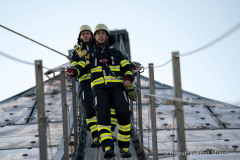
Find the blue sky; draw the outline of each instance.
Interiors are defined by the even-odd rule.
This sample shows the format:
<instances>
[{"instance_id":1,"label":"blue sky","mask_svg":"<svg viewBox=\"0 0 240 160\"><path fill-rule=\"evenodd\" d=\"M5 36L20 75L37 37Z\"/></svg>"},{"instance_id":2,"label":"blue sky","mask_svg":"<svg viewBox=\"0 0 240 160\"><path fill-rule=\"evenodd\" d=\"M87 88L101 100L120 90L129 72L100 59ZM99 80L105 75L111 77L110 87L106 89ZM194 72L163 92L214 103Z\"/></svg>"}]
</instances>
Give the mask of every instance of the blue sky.
<instances>
[{"instance_id":1,"label":"blue sky","mask_svg":"<svg viewBox=\"0 0 240 160\"><path fill-rule=\"evenodd\" d=\"M183 53L189 52L210 42L221 35L235 25L240 22L240 1L236 0L167 0L153 0L149 1L137 0L127 0L117 1L113 0L69 1L58 0L44 1L9 0L0 2L0 24L8 27L14 30L55 49L63 53L67 54L67 50L72 48L76 41L80 25L87 24L93 28L99 23L104 23L111 29L125 29L129 32L131 49L132 59L141 63L146 67L153 62L155 66L163 64L171 58L171 52L176 51ZM182 89L210 98L234 104L240 104L239 86L240 78L239 74L240 66L239 60L240 58L240 29L233 34L213 46L195 54L181 58L181 67ZM43 60L43 65L49 68L55 67L67 62L66 58L1 28L0 29L0 50L3 52L20 59L31 62L38 59ZM0 100L7 98L14 95L35 85L35 71L33 66L18 63L0 56L1 67ZM173 86L172 65L171 63L161 68L155 68L155 79L161 82ZM148 77L147 69L143 74Z\"/></svg>"}]
</instances>

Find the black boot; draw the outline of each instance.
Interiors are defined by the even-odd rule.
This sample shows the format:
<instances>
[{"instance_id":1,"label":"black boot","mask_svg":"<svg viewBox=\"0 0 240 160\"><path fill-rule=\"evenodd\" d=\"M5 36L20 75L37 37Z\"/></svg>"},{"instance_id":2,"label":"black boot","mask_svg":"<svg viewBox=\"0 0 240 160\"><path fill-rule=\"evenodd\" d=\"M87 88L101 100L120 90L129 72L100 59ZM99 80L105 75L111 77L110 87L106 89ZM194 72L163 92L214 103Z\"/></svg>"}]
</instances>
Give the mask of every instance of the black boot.
<instances>
[{"instance_id":1,"label":"black boot","mask_svg":"<svg viewBox=\"0 0 240 160\"><path fill-rule=\"evenodd\" d=\"M100 144L98 136L97 138L96 136L91 144L91 147L94 148L100 147Z\"/></svg>"},{"instance_id":2,"label":"black boot","mask_svg":"<svg viewBox=\"0 0 240 160\"><path fill-rule=\"evenodd\" d=\"M109 146L105 148L104 158L110 158L115 157L114 151L113 148L112 148Z\"/></svg>"},{"instance_id":3,"label":"black boot","mask_svg":"<svg viewBox=\"0 0 240 160\"><path fill-rule=\"evenodd\" d=\"M120 148L121 157L123 158L127 158L131 157L131 153L130 153L128 148Z\"/></svg>"}]
</instances>

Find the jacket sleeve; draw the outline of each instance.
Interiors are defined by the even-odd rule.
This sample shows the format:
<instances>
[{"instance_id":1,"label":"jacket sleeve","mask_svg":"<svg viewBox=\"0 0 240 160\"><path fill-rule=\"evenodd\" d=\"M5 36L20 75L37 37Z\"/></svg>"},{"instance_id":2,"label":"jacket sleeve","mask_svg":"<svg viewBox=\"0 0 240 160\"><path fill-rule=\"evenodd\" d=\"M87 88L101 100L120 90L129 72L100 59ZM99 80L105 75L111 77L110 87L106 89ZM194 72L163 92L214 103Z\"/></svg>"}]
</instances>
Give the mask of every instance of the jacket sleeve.
<instances>
[{"instance_id":1,"label":"jacket sleeve","mask_svg":"<svg viewBox=\"0 0 240 160\"><path fill-rule=\"evenodd\" d=\"M77 77L81 76L86 65L84 56L83 58L80 58L76 50L72 53L71 57L70 62L71 60L71 68L69 69L73 69L76 73L74 73L74 76L78 76Z\"/></svg>"},{"instance_id":2,"label":"jacket sleeve","mask_svg":"<svg viewBox=\"0 0 240 160\"><path fill-rule=\"evenodd\" d=\"M78 54L76 50L74 50L71 55L70 62L71 62L71 66L75 66L78 62L80 60L80 56L79 58Z\"/></svg>"},{"instance_id":3,"label":"jacket sleeve","mask_svg":"<svg viewBox=\"0 0 240 160\"><path fill-rule=\"evenodd\" d=\"M125 58L121 52L119 51L120 58L120 62L121 70L124 74L124 76L122 77L126 78L127 77L131 79L132 82L133 80L133 74L131 69L130 64Z\"/></svg>"},{"instance_id":4,"label":"jacket sleeve","mask_svg":"<svg viewBox=\"0 0 240 160\"><path fill-rule=\"evenodd\" d=\"M77 71L77 76L79 77L83 75L83 71L84 71L86 65L85 58L84 57L79 60L81 61L78 61L78 62L74 64L73 68Z\"/></svg>"}]
</instances>

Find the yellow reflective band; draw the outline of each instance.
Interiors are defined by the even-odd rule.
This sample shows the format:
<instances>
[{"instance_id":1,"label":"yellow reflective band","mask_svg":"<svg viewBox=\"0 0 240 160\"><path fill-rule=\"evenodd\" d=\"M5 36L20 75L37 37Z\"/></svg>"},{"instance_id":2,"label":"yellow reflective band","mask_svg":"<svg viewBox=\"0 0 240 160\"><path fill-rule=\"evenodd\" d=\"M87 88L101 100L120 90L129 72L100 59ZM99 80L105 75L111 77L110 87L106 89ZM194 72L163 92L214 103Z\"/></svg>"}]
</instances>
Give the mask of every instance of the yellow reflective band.
<instances>
[{"instance_id":1,"label":"yellow reflective band","mask_svg":"<svg viewBox=\"0 0 240 160\"><path fill-rule=\"evenodd\" d=\"M119 77L107 76L103 77L105 78L101 77L100 78L93 80L95 81L91 82L91 87L95 86L93 85L101 84L105 82L122 82L122 81L121 77L117 76Z\"/></svg>"},{"instance_id":2,"label":"yellow reflective band","mask_svg":"<svg viewBox=\"0 0 240 160\"><path fill-rule=\"evenodd\" d=\"M117 119L111 118L111 124L117 124Z\"/></svg>"},{"instance_id":3,"label":"yellow reflective band","mask_svg":"<svg viewBox=\"0 0 240 160\"><path fill-rule=\"evenodd\" d=\"M118 140L126 142L129 142L130 140L130 135L123 135L118 133Z\"/></svg>"},{"instance_id":4,"label":"yellow reflective band","mask_svg":"<svg viewBox=\"0 0 240 160\"><path fill-rule=\"evenodd\" d=\"M79 65L83 67L84 68L86 64L84 61L81 61L77 63Z\"/></svg>"},{"instance_id":5,"label":"yellow reflective band","mask_svg":"<svg viewBox=\"0 0 240 160\"><path fill-rule=\"evenodd\" d=\"M119 78L118 78L111 76L105 76L104 78L106 82L121 82L123 81Z\"/></svg>"},{"instance_id":6,"label":"yellow reflective band","mask_svg":"<svg viewBox=\"0 0 240 160\"><path fill-rule=\"evenodd\" d=\"M110 133L104 133L100 135L100 139L102 140L100 140L101 142L107 139L112 139L112 134Z\"/></svg>"},{"instance_id":7,"label":"yellow reflective band","mask_svg":"<svg viewBox=\"0 0 240 160\"><path fill-rule=\"evenodd\" d=\"M110 70L113 71L120 71L120 65L116 65L118 66L109 66Z\"/></svg>"},{"instance_id":8,"label":"yellow reflective band","mask_svg":"<svg viewBox=\"0 0 240 160\"><path fill-rule=\"evenodd\" d=\"M71 63L71 67L72 65L73 67L77 65L77 63L78 62L74 61Z\"/></svg>"},{"instance_id":9,"label":"yellow reflective band","mask_svg":"<svg viewBox=\"0 0 240 160\"><path fill-rule=\"evenodd\" d=\"M127 75L133 75L131 71L127 71L125 74L125 75L129 74Z\"/></svg>"},{"instance_id":10,"label":"yellow reflective band","mask_svg":"<svg viewBox=\"0 0 240 160\"><path fill-rule=\"evenodd\" d=\"M111 115L116 115L116 112L115 111L111 111Z\"/></svg>"},{"instance_id":11,"label":"yellow reflective band","mask_svg":"<svg viewBox=\"0 0 240 160\"><path fill-rule=\"evenodd\" d=\"M127 66L125 65L131 64L126 60L122 60L120 63L122 67Z\"/></svg>"},{"instance_id":12,"label":"yellow reflective band","mask_svg":"<svg viewBox=\"0 0 240 160\"><path fill-rule=\"evenodd\" d=\"M99 132L104 129L109 130L107 131L111 132L111 126L99 125L98 126L98 130Z\"/></svg>"},{"instance_id":13,"label":"yellow reflective band","mask_svg":"<svg viewBox=\"0 0 240 160\"><path fill-rule=\"evenodd\" d=\"M99 77L101 78L96 79L91 83L91 87L93 87L95 85L104 83L104 81L103 77Z\"/></svg>"},{"instance_id":14,"label":"yellow reflective band","mask_svg":"<svg viewBox=\"0 0 240 160\"><path fill-rule=\"evenodd\" d=\"M98 129L97 125L94 125L90 127L91 133L98 130Z\"/></svg>"},{"instance_id":15,"label":"yellow reflective band","mask_svg":"<svg viewBox=\"0 0 240 160\"><path fill-rule=\"evenodd\" d=\"M91 69L91 73L98 72L102 72L102 67L100 66L96 67Z\"/></svg>"},{"instance_id":16,"label":"yellow reflective band","mask_svg":"<svg viewBox=\"0 0 240 160\"><path fill-rule=\"evenodd\" d=\"M118 129L124 132L130 131L131 129L131 124L127 125L122 126L124 125L119 125L118 123Z\"/></svg>"},{"instance_id":17,"label":"yellow reflective band","mask_svg":"<svg viewBox=\"0 0 240 160\"><path fill-rule=\"evenodd\" d=\"M90 74L86 74L82 76L79 78L79 82L82 82L80 81L86 80L91 78L91 74L89 73Z\"/></svg>"},{"instance_id":18,"label":"yellow reflective band","mask_svg":"<svg viewBox=\"0 0 240 160\"><path fill-rule=\"evenodd\" d=\"M115 109L111 109L111 115L115 115L116 114Z\"/></svg>"},{"instance_id":19,"label":"yellow reflective band","mask_svg":"<svg viewBox=\"0 0 240 160\"><path fill-rule=\"evenodd\" d=\"M88 124L92 122L97 122L97 120L96 116L90 119L86 119L87 123Z\"/></svg>"}]
</instances>

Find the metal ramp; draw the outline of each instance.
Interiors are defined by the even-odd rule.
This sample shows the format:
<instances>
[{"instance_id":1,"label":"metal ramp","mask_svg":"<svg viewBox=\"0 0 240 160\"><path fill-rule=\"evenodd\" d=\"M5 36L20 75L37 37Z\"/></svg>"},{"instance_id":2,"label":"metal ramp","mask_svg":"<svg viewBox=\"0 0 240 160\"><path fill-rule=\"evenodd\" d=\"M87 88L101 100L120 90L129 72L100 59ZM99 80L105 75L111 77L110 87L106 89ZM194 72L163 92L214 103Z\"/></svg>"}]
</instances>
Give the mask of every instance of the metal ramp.
<instances>
[{"instance_id":1,"label":"metal ramp","mask_svg":"<svg viewBox=\"0 0 240 160\"><path fill-rule=\"evenodd\" d=\"M89 131L87 131L86 142L84 152L84 160L104 160L104 152L103 152L101 147L97 148L91 148L92 139L91 135ZM128 158L121 158L117 144L117 142L114 142L114 148L115 156L115 160L138 160L138 159L135 148L134 147L132 139L131 140L130 148L129 149L132 155L132 157ZM114 135L117 137L117 127L116 127Z\"/></svg>"}]
</instances>

